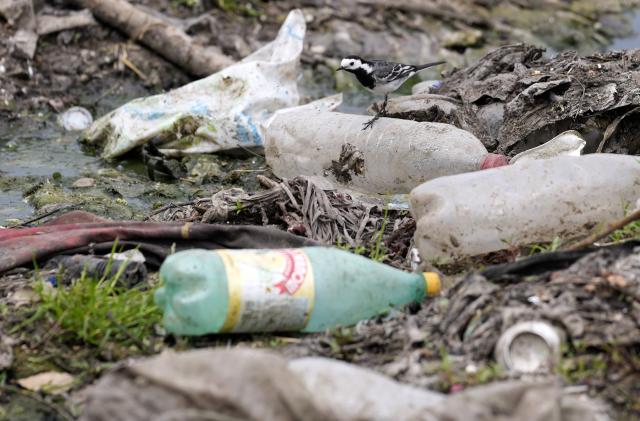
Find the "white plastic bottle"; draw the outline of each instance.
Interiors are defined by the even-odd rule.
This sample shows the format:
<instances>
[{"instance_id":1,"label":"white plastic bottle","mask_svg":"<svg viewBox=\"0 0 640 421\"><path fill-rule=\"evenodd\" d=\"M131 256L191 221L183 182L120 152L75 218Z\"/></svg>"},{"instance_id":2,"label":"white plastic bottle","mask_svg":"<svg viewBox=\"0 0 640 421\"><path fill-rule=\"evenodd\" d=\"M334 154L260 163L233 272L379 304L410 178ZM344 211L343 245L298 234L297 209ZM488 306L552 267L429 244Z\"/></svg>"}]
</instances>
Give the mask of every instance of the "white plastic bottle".
<instances>
[{"instance_id":1,"label":"white plastic bottle","mask_svg":"<svg viewBox=\"0 0 640 421\"><path fill-rule=\"evenodd\" d=\"M275 114L265 131L265 152L268 162L277 176L291 178L301 175L323 177L336 186L345 187L367 193L381 194L406 193L423 182L442 176L478 170L507 164L506 158L501 155L489 154L484 146L473 134L448 124L421 122L381 117L370 129L363 130L363 124L372 117L332 112L302 109Z\"/></svg>"},{"instance_id":2,"label":"white plastic bottle","mask_svg":"<svg viewBox=\"0 0 640 421\"><path fill-rule=\"evenodd\" d=\"M541 160L533 160L490 170L444 177L422 184L410 193L411 210L417 222L415 241L421 255L425 258L472 256L502 249L509 246L551 241L557 236L564 240L591 232L598 224L611 222L624 216L625 212L631 210L640 196L640 158L635 156L608 154L594 154L578 157L565 156Z\"/></svg>"}]
</instances>

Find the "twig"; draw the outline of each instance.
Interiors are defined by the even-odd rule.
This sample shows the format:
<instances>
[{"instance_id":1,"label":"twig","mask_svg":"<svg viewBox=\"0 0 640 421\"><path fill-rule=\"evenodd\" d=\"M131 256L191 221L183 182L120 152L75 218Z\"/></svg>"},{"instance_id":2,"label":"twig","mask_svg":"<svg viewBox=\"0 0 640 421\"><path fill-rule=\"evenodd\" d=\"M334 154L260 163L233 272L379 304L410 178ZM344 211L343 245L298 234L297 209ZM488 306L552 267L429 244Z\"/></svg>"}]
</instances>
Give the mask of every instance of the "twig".
<instances>
[{"instance_id":1,"label":"twig","mask_svg":"<svg viewBox=\"0 0 640 421\"><path fill-rule=\"evenodd\" d=\"M640 111L640 107L636 107L615 118L609 125L606 129L604 133L603 138L596 149L596 153L600 153L603 151L604 147L608 141L617 131L619 124L627 117L632 114L636 113Z\"/></svg>"},{"instance_id":2,"label":"twig","mask_svg":"<svg viewBox=\"0 0 640 421\"><path fill-rule=\"evenodd\" d=\"M23 227L52 215L59 212L79 208L87 202L82 202L77 204L65 206L55 209L37 217L35 217L20 223L14 226L16 227Z\"/></svg>"},{"instance_id":3,"label":"twig","mask_svg":"<svg viewBox=\"0 0 640 421\"><path fill-rule=\"evenodd\" d=\"M594 233L590 235L584 239L572 245L565 250L569 251L574 251L590 246L595 242L604 237L608 235L614 231L622 228L630 223L640 219L640 208L625 217L617 221L610 224L606 227L602 231Z\"/></svg>"},{"instance_id":4,"label":"twig","mask_svg":"<svg viewBox=\"0 0 640 421\"><path fill-rule=\"evenodd\" d=\"M259 158L265 158L265 155L262 155L254 151L249 148L242 145L237 145L238 148L243 150L248 153L253 155Z\"/></svg>"},{"instance_id":5,"label":"twig","mask_svg":"<svg viewBox=\"0 0 640 421\"><path fill-rule=\"evenodd\" d=\"M232 173L246 173L259 172L263 172L268 171L265 169L236 169L229 172Z\"/></svg>"},{"instance_id":6,"label":"twig","mask_svg":"<svg viewBox=\"0 0 640 421\"><path fill-rule=\"evenodd\" d=\"M141 80L146 81L147 77L134 63L129 60L127 51L125 46L123 50L123 54L121 55L120 60L123 64L136 74Z\"/></svg>"}]
</instances>

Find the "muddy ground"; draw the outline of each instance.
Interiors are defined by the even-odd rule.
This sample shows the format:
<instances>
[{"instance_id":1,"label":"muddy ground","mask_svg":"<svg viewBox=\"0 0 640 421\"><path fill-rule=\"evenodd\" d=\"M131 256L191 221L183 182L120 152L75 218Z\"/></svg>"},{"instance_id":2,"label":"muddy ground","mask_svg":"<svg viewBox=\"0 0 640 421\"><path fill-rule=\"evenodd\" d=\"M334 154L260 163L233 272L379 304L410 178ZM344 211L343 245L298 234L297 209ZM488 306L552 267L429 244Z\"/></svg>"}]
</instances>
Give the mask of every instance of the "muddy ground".
<instances>
[{"instance_id":1,"label":"muddy ground","mask_svg":"<svg viewBox=\"0 0 640 421\"><path fill-rule=\"evenodd\" d=\"M96 159L92 151L83 150L73 135L66 135L55 122L56 116L70 106L85 106L96 118L133 98L158 93L184 84L193 78L146 48L130 41L113 28L102 24L41 37L33 61L10 55L8 42L0 43L0 150L4 159L0 170L0 225L11 225L31 215L32 208L46 213L58 206L76 205L113 217L140 218L148 208L167 202L208 195L223 186L244 185L255 178L254 172L265 170L261 157L250 156L242 160L221 157L192 159L184 164L192 171L192 177L178 188L175 183L150 183L137 152L116 162L106 163ZM592 52L605 48L612 38L630 33L630 18L622 12L635 2L609 2L606 8L595 7L597 2L583 0L560 5L557 10L539 10L522 6L517 2L501 2L489 8L484 2L442 2L424 10L391 6L381 1L344 2L330 1L300 2L307 16L309 29L303 61L302 89L308 99L339 90L346 93L345 110L363 113L374 97L358 88L351 77L333 72L337 58L355 51L364 56L383 57L406 61L428 61L437 56L450 62L449 69L477 60L491 46L513 42L528 41L549 47L549 51L576 48L583 52ZM249 6L227 1L225 11L210 1L191 8L188 1L148 1L146 5L175 19L192 34L195 40L220 46L224 53L237 60L273 38L282 20L293 4L285 1L262 3ZM75 179L96 176L96 186L80 191L70 189ZM61 13L63 2L37 2L43 13ZM0 39L7 41L15 30L5 22L0 27ZM407 94L417 78L403 87ZM438 77L435 71L421 77Z\"/></svg>"},{"instance_id":2,"label":"muddy ground","mask_svg":"<svg viewBox=\"0 0 640 421\"><path fill-rule=\"evenodd\" d=\"M59 113L72 106L83 106L97 117L135 97L163 92L194 80L188 73L104 24L41 36L33 61L10 54L7 41L16 29L0 18L0 226L40 223L66 209L82 209L115 219L202 220L211 202L208 198L222 190L240 186L247 192L265 192L266 188L258 176L274 179L261 155L234 156L220 155L189 158L182 162L189 174L178 180L160 176L151 179L138 150L114 162L105 162L77 141L77 135L63 132L56 120ZM443 298L362 325L321 335L259 335L189 338L172 337L154 323L138 337L122 333L104 344L59 323L54 310L40 315L42 301L33 270L18 270L0 277L0 419L74 419L80 412L84 386L93 382L103 371L127 357L154 354L167 347L178 349L217 345L238 344L279 349L287 355L327 355L373 368L402 381L447 392L509 376L496 367L487 349L494 337L476 336L473 350L459 345L460 334L443 326L467 326L470 320L453 320L451 305L469 305L469 294L456 295L474 275L463 275L469 270L508 261L530 251L513 250L442 268L453 287ZM133 1L178 20L198 42L219 45L224 53L237 60L273 38L285 15L294 6L303 8L309 24L300 84L307 100L340 90L347 96L342 110L363 113L374 97L360 90L351 79L333 73L338 57L353 53L419 63L439 57L450 62L449 70L475 61L493 46L524 41L548 48L547 55L570 48L585 54L605 50L614 38L631 34L630 8L637 6L637 1L608 1L606 6L591 0L566 2L472 1L413 2L403 7L386 1L285 1L265 2L205 1L192 7L188 0ZM557 373L569 384L587 385L591 394L605 399L620 417L640 416L638 393L640 359L637 332L618 330L605 342L574 341L569 343ZM410 244L414 226L407 212L375 208L366 214L369 219L360 248L341 246L374 257L396 267L411 268ZM60 394L33 393L16 386L16 380L48 370L65 371L74 377L73 387ZM521 301L528 291L513 291L513 284L477 308L496 333L499 328L494 312L510 300ZM613 257L605 255L599 273L582 261L572 266L577 297L586 282L603 276L607 265L629 256L628 250ZM285 213L267 205L267 223L299 234L300 216L290 206ZM245 213L230 213L229 222L262 224L264 199L246 196ZM636 306L622 307L605 291L592 311L631 312L640 324ZM63 1L35 2L38 10L57 14L66 8ZM487 292L505 284L485 276ZM561 275L545 273L534 281L542 284ZM153 273L142 290L148 290L158 283ZM78 179L94 179L88 187L77 187ZM354 206L353 213L363 219L363 210ZM331 203L338 207L341 197L331 196ZM415 79L402 88L406 95ZM323 239L335 244L335 235ZM360 218L347 229L359 226ZM422 77L439 77L435 72Z\"/></svg>"}]
</instances>

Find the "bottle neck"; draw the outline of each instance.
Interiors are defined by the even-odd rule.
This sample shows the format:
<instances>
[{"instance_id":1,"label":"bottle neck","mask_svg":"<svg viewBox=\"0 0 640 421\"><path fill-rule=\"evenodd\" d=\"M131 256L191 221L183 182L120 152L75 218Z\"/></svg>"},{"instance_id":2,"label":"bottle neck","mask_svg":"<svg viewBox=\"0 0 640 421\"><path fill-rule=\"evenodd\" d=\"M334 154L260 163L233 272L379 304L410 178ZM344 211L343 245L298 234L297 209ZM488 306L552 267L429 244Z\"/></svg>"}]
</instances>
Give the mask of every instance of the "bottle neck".
<instances>
[{"instance_id":1,"label":"bottle neck","mask_svg":"<svg viewBox=\"0 0 640 421\"><path fill-rule=\"evenodd\" d=\"M480 159L479 168L482 170L496 167L505 166L509 164L509 162L506 156L498 154L489 153Z\"/></svg>"}]
</instances>

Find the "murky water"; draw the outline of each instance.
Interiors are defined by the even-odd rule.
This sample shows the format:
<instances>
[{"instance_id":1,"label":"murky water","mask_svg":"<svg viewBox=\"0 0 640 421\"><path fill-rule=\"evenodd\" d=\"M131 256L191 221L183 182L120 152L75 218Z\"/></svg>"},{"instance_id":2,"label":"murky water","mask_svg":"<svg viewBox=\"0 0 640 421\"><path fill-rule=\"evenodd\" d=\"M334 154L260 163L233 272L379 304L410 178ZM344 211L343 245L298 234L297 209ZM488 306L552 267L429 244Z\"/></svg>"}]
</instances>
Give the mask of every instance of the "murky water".
<instances>
[{"instance_id":1,"label":"murky water","mask_svg":"<svg viewBox=\"0 0 640 421\"><path fill-rule=\"evenodd\" d=\"M609 50L616 50L633 49L640 48L640 12L636 12L631 14L632 25L634 32L634 34L628 37L616 39L608 49Z\"/></svg>"},{"instance_id":2,"label":"murky water","mask_svg":"<svg viewBox=\"0 0 640 421\"><path fill-rule=\"evenodd\" d=\"M24 192L37 183L47 180L57 180L68 192L68 186L77 178L95 176L99 170L112 166L82 150L75 133L66 133L55 123L55 115L29 117L16 122L10 130L0 135L0 156L2 157L0 189L0 225L6 224L8 220L15 218L24 218L30 215L34 209L23 198ZM119 167L126 176L140 177L136 171Z\"/></svg>"},{"instance_id":3,"label":"murky water","mask_svg":"<svg viewBox=\"0 0 640 421\"><path fill-rule=\"evenodd\" d=\"M49 112L24 116L9 122L2 122L0 129L0 225L11 225L14 219L26 219L33 214L34 208L24 198L24 193L40 183L53 183L65 194L79 194L71 189L72 182L82 177L92 177L99 178L97 174L106 170L138 183L149 183L146 173L140 162L125 162L108 163L93 155L90 151L86 151L78 141L78 134L64 131L56 121L56 113ZM142 92L123 87L119 90L115 90L111 96L102 98L98 104L92 97L83 98L82 105L92 106L102 113L125 102ZM150 206L132 193L128 198L125 193L121 196L131 207L140 209Z\"/></svg>"},{"instance_id":4,"label":"murky water","mask_svg":"<svg viewBox=\"0 0 640 421\"><path fill-rule=\"evenodd\" d=\"M82 153L78 144L72 136L63 136L51 121L52 115L36 115L10 123L7 131L3 131L0 135L0 154L2 161L0 172L4 181L0 198L0 224L11 218L22 218L31 214L32 208L22 200L23 192L21 187L26 187L40 177L51 177L56 172L65 177L78 175L84 168L88 169L97 160Z\"/></svg>"}]
</instances>

